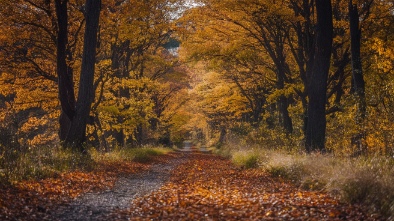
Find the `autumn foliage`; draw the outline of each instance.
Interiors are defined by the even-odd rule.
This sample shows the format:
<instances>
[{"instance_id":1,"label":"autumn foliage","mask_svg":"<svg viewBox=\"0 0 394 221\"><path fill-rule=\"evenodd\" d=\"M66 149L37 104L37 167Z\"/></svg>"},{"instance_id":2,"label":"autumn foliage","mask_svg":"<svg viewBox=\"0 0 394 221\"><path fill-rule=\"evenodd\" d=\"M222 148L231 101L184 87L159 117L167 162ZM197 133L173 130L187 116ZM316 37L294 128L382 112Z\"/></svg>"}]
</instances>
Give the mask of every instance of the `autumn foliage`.
<instances>
[{"instance_id":1,"label":"autumn foliage","mask_svg":"<svg viewBox=\"0 0 394 221\"><path fill-rule=\"evenodd\" d=\"M121 211L114 214L114 219L148 220L292 220L372 220L378 220L378 216L370 216L363 208L343 204L326 193L300 190L295 187L280 180L271 178L268 174L256 169L244 170L236 167L228 160L211 155L195 153L189 156L189 161L181 165L173 171L171 179L167 184L145 197L134 200L132 206L128 211Z\"/></svg>"},{"instance_id":2,"label":"autumn foliage","mask_svg":"<svg viewBox=\"0 0 394 221\"><path fill-rule=\"evenodd\" d=\"M308 112L314 105L309 106L311 87L320 83L313 80L323 79L314 75L314 59L318 59L314 51L318 35L316 7L309 1L281 1L274 4L270 1L261 0L245 1L222 1L208 0L202 6L191 9L179 20L182 43L180 50L181 60L195 63L196 85L193 89L196 105L204 115L208 128L202 123L196 126L203 130L207 140L218 140L219 133L226 131L230 142L232 135L248 136L245 140L255 142L267 147L296 149L304 145L307 138L309 117ZM391 83L393 71L392 66L392 32L387 30L393 30L392 4L386 1L339 1L332 1L333 18L333 38L329 71L327 81L319 87L326 91L316 99L326 108L318 112L323 116L321 122L312 123L322 128L326 127L325 146L324 150L347 155L374 154L389 154L392 148L391 131L392 126L386 127L391 118ZM353 70L352 58L357 59L351 52L351 37L348 10L357 9L360 23L356 31L361 38L360 51L362 69ZM355 92L355 88L365 84L365 92ZM357 86L353 76L357 72ZM361 122L359 116L366 116ZM323 126L325 119L328 126Z\"/></svg>"},{"instance_id":3,"label":"autumn foliage","mask_svg":"<svg viewBox=\"0 0 394 221\"><path fill-rule=\"evenodd\" d=\"M147 145L181 147L186 139L197 149L224 154L245 170L236 167L226 160L209 155L191 154L189 162L180 166L173 174L171 182L147 197L136 200L129 211L120 211L120 217L163 219L286 219L379 219L367 215L361 207L345 205L325 193L302 191L287 183L296 180L293 176L305 178L314 164L321 171L330 166L317 163L266 168L260 164L266 151L278 151L282 163L288 158L281 153L308 158L321 154L339 161L338 165L349 162L367 162L360 166L360 179L346 179L344 192L349 195L348 201L373 204L375 209L393 214L393 199L378 200L392 189L392 174L385 168L393 165L394 141L394 5L392 0L156 0L143 1L137 0L1 0L0 5L0 186L5 188L0 193L1 218L8 216L24 219L32 214L44 214L49 207L87 192L110 187L120 173L132 173L149 168L146 164L156 153L135 148ZM377 194L371 183L381 186L383 190ZM286 180L271 179L265 172ZM240 151L235 153L230 150L234 145Z\"/></svg>"},{"instance_id":4,"label":"autumn foliage","mask_svg":"<svg viewBox=\"0 0 394 221\"><path fill-rule=\"evenodd\" d=\"M134 161L128 160L114 160L110 157L106 157L102 156L101 161L94 165L94 168L87 168L74 171L64 172L52 177L39 180L27 180L16 182L13 186L1 184L0 199L0 216L1 220L52 220L51 211L58 206L66 203L88 192L95 192L107 190L112 188L116 181L121 176L128 176L138 173L142 173L150 168L153 163L164 163L175 157L172 153L164 156L156 156L161 154L157 153L157 155L147 154L150 158L145 157L143 163L138 162L138 159Z\"/></svg>"}]
</instances>

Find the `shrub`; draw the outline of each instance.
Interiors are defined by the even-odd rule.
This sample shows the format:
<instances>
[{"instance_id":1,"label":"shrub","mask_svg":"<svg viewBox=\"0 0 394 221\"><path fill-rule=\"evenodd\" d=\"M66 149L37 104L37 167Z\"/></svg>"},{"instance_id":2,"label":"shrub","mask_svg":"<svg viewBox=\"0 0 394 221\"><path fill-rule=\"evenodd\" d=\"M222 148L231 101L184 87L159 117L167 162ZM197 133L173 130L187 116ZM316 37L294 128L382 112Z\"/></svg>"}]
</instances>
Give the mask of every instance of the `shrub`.
<instances>
[{"instance_id":1,"label":"shrub","mask_svg":"<svg viewBox=\"0 0 394 221\"><path fill-rule=\"evenodd\" d=\"M232 159L233 163L244 168L248 169L253 168L257 168L258 166L258 162L259 156L258 158L258 153L253 151L249 151L251 152L236 152L232 157Z\"/></svg>"},{"instance_id":2,"label":"shrub","mask_svg":"<svg viewBox=\"0 0 394 221\"><path fill-rule=\"evenodd\" d=\"M133 151L134 156L133 161L138 162L145 163L150 161L153 156L156 156L161 154L160 152L154 149L146 148L138 148Z\"/></svg>"}]
</instances>

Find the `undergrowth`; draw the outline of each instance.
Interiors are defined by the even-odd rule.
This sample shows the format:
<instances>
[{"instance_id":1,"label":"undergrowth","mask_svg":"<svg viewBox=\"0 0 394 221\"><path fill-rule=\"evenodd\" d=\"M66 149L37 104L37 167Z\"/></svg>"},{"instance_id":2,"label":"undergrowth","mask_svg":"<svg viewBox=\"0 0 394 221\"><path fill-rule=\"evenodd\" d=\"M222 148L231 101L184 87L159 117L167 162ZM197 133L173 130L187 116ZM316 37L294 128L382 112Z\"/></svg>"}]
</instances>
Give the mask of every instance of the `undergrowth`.
<instances>
[{"instance_id":1,"label":"undergrowth","mask_svg":"<svg viewBox=\"0 0 394 221\"><path fill-rule=\"evenodd\" d=\"M251 168L255 168L258 167L259 160L258 155L258 153L254 151L249 151L245 152L236 152L232 155L232 159L233 163L237 165L247 169Z\"/></svg>"},{"instance_id":2,"label":"undergrowth","mask_svg":"<svg viewBox=\"0 0 394 221\"><path fill-rule=\"evenodd\" d=\"M342 200L351 203L359 203L367 206L373 211L378 212L389 219L394 219L394 172L392 169L394 165L394 159L389 157L381 156L360 157L356 158L332 156L333 155L290 153L286 151L278 150L273 150L244 148L224 147L215 153L229 158L237 165L246 168L258 166L273 176L290 181L301 188L310 190L325 191L340 196Z\"/></svg>"},{"instance_id":3,"label":"undergrowth","mask_svg":"<svg viewBox=\"0 0 394 221\"><path fill-rule=\"evenodd\" d=\"M88 152L88 154L84 154L59 147L46 147L38 147L27 150L22 153L15 152L11 153L6 153L0 156L0 185L9 184L23 180L36 179L41 179L49 177L55 177L62 173L72 171L92 171L99 163L132 161L145 163L150 161L155 156L164 154L169 152L172 149L158 147L158 148L149 147L135 148L119 148L106 153L98 151L92 148Z\"/></svg>"},{"instance_id":4,"label":"undergrowth","mask_svg":"<svg viewBox=\"0 0 394 221\"><path fill-rule=\"evenodd\" d=\"M172 150L168 148L158 147L152 148L154 147L142 147L140 148L118 148L112 151L105 153L100 152L93 149L90 152L93 159L97 162L104 162L102 161L112 162L131 161L145 163L145 162L149 162L152 158L152 157L165 154L171 151Z\"/></svg>"}]
</instances>

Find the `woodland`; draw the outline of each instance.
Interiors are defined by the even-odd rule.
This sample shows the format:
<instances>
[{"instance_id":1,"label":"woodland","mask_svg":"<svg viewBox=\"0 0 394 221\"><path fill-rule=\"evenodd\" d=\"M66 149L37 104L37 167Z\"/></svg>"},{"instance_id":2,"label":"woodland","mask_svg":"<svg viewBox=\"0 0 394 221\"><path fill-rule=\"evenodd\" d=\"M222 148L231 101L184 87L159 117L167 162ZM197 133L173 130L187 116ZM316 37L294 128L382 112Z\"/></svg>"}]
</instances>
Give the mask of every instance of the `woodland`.
<instances>
[{"instance_id":1,"label":"woodland","mask_svg":"<svg viewBox=\"0 0 394 221\"><path fill-rule=\"evenodd\" d=\"M242 168L263 168L273 176L315 190L336 191L331 178L317 178L319 171L330 168L330 175L338 174L345 164L361 176L351 179L344 173L340 192L348 202L371 204L374 211L394 219L394 173L390 172L394 162L394 0L140 0L0 0L0 186L15 186L21 182L59 176L65 172L91 169L92 165L115 153L128 160L126 151L135 153L150 146L172 149L182 148L185 142L192 142L194 148L208 150L229 159ZM361 181L366 187L356 191L351 187L360 186ZM374 192L378 184L382 192ZM300 175L308 172L312 177Z\"/></svg>"}]
</instances>

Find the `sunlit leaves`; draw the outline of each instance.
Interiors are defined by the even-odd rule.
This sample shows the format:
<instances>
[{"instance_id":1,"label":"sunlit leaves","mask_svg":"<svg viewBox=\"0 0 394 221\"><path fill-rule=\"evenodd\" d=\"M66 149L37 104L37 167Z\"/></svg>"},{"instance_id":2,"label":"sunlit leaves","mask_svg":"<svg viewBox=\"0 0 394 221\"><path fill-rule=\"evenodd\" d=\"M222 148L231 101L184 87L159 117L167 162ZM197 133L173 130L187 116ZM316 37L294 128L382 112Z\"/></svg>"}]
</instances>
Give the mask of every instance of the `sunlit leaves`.
<instances>
[{"instance_id":1,"label":"sunlit leaves","mask_svg":"<svg viewBox=\"0 0 394 221\"><path fill-rule=\"evenodd\" d=\"M69 171L65 173L60 173L48 178L40 180L35 180L21 181L11 186L4 186L1 183L0 198L0 220L13 220L17 219L24 220L37 220L54 219L51 213L55 210L57 206L66 204L77 197L88 192L94 192L107 190L113 187L118 177L122 175L124 176L143 172L150 168L151 164L118 160L113 162L102 160L96 164L94 170L82 171ZM162 156L154 159L154 162L165 162L173 156ZM88 163L86 162L76 162L74 163Z\"/></svg>"},{"instance_id":2,"label":"sunlit leaves","mask_svg":"<svg viewBox=\"0 0 394 221\"><path fill-rule=\"evenodd\" d=\"M214 72L206 74L201 83L197 85L194 92L197 97L196 104L204 114L208 117L208 121L213 127L224 126L230 124L234 121L241 119L245 111L247 104L246 99L242 97L236 85L230 82L220 80L220 75Z\"/></svg>"},{"instance_id":3,"label":"sunlit leaves","mask_svg":"<svg viewBox=\"0 0 394 221\"><path fill-rule=\"evenodd\" d=\"M339 219L343 217L349 220L369 219L365 212L359 208L341 204L335 199L323 193L315 192L301 191L294 187L279 180L274 180L259 170L242 170L231 165L229 161L208 155L193 154L190 161L179 166L173 173L170 182L158 190L145 197L140 198L134 201L130 209L113 216L135 219L172 220L176 219L187 220L191 219L200 220L274 220L291 219L300 220L311 219Z\"/></svg>"}]
</instances>

